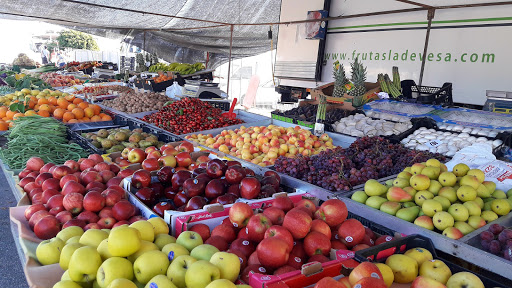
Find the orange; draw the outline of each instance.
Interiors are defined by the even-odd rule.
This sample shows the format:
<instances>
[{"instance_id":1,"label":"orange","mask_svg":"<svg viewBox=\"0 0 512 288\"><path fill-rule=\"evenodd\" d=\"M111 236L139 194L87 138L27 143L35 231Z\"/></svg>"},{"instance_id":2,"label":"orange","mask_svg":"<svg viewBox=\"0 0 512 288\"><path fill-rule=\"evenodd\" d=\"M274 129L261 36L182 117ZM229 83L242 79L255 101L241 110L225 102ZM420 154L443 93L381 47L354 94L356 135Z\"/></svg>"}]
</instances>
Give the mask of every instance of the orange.
<instances>
[{"instance_id":1,"label":"orange","mask_svg":"<svg viewBox=\"0 0 512 288\"><path fill-rule=\"evenodd\" d=\"M45 110L41 110L37 112L37 114L43 117L50 117L50 115L49 111Z\"/></svg>"},{"instance_id":2,"label":"orange","mask_svg":"<svg viewBox=\"0 0 512 288\"><path fill-rule=\"evenodd\" d=\"M56 97L52 96L53 97L49 97L48 100L50 104L54 105L58 105L57 102L58 101Z\"/></svg>"},{"instance_id":3,"label":"orange","mask_svg":"<svg viewBox=\"0 0 512 288\"><path fill-rule=\"evenodd\" d=\"M36 104L33 109L37 111L39 110L40 105Z\"/></svg>"},{"instance_id":4,"label":"orange","mask_svg":"<svg viewBox=\"0 0 512 288\"><path fill-rule=\"evenodd\" d=\"M102 115L104 116L101 116L102 121L110 121L112 120L111 116L104 114Z\"/></svg>"},{"instance_id":5,"label":"orange","mask_svg":"<svg viewBox=\"0 0 512 288\"><path fill-rule=\"evenodd\" d=\"M44 104L40 105L39 110L42 111L40 110L45 110L50 112L51 111L51 107L47 104Z\"/></svg>"},{"instance_id":6,"label":"orange","mask_svg":"<svg viewBox=\"0 0 512 288\"><path fill-rule=\"evenodd\" d=\"M72 112L75 116L76 119L82 119L84 116L84 110L80 108L74 108L72 111Z\"/></svg>"},{"instance_id":7,"label":"orange","mask_svg":"<svg viewBox=\"0 0 512 288\"><path fill-rule=\"evenodd\" d=\"M89 117L85 117L80 120L83 122L90 122L90 118Z\"/></svg>"},{"instance_id":8,"label":"orange","mask_svg":"<svg viewBox=\"0 0 512 288\"><path fill-rule=\"evenodd\" d=\"M90 118L91 122L95 122L100 121L102 120L100 116L96 115Z\"/></svg>"},{"instance_id":9,"label":"orange","mask_svg":"<svg viewBox=\"0 0 512 288\"><path fill-rule=\"evenodd\" d=\"M67 110L70 111L72 111L75 107L76 109L76 105L74 104L70 104L67 106Z\"/></svg>"},{"instance_id":10,"label":"orange","mask_svg":"<svg viewBox=\"0 0 512 288\"><path fill-rule=\"evenodd\" d=\"M41 97L38 101L39 106L40 105L44 104L48 104L49 103L48 99L42 98Z\"/></svg>"},{"instance_id":11,"label":"orange","mask_svg":"<svg viewBox=\"0 0 512 288\"><path fill-rule=\"evenodd\" d=\"M10 119L13 119L13 116L18 112L10 111L10 110L6 112L6 117Z\"/></svg>"},{"instance_id":12,"label":"orange","mask_svg":"<svg viewBox=\"0 0 512 288\"><path fill-rule=\"evenodd\" d=\"M75 119L75 115L71 112L65 112L63 115L63 121L65 122L69 122L69 120L74 119Z\"/></svg>"},{"instance_id":13,"label":"orange","mask_svg":"<svg viewBox=\"0 0 512 288\"><path fill-rule=\"evenodd\" d=\"M84 109L84 112L85 116L90 118L90 117L94 116L94 109L89 107L88 107Z\"/></svg>"},{"instance_id":14,"label":"orange","mask_svg":"<svg viewBox=\"0 0 512 288\"><path fill-rule=\"evenodd\" d=\"M54 112L53 110L53 116L58 119L62 119L64 114L66 111L66 110L61 108L57 108L57 110L56 108Z\"/></svg>"},{"instance_id":15,"label":"orange","mask_svg":"<svg viewBox=\"0 0 512 288\"><path fill-rule=\"evenodd\" d=\"M75 98L75 96L71 94L70 95L66 95L64 98L66 99L64 100L71 101L72 102Z\"/></svg>"},{"instance_id":16,"label":"orange","mask_svg":"<svg viewBox=\"0 0 512 288\"><path fill-rule=\"evenodd\" d=\"M83 100L79 98L75 98L73 101L73 104L77 104L77 105L83 102Z\"/></svg>"},{"instance_id":17,"label":"orange","mask_svg":"<svg viewBox=\"0 0 512 288\"><path fill-rule=\"evenodd\" d=\"M4 131L8 130L9 124L3 121L1 122L0 123L0 131Z\"/></svg>"},{"instance_id":18,"label":"orange","mask_svg":"<svg viewBox=\"0 0 512 288\"><path fill-rule=\"evenodd\" d=\"M13 120L15 120L21 117L22 117L26 116L22 113L18 113L20 112L16 113L13 117Z\"/></svg>"},{"instance_id":19,"label":"orange","mask_svg":"<svg viewBox=\"0 0 512 288\"><path fill-rule=\"evenodd\" d=\"M65 99L61 99L63 98L57 100L57 104L60 108L65 109L66 109L69 104L69 102Z\"/></svg>"},{"instance_id":20,"label":"orange","mask_svg":"<svg viewBox=\"0 0 512 288\"><path fill-rule=\"evenodd\" d=\"M80 121L76 119L71 119L66 123L77 123Z\"/></svg>"},{"instance_id":21,"label":"orange","mask_svg":"<svg viewBox=\"0 0 512 288\"><path fill-rule=\"evenodd\" d=\"M13 122L9 120L10 121L7 121L9 128L14 127L14 122Z\"/></svg>"},{"instance_id":22,"label":"orange","mask_svg":"<svg viewBox=\"0 0 512 288\"><path fill-rule=\"evenodd\" d=\"M27 116L33 116L38 114L33 110L29 110L25 112L24 115Z\"/></svg>"},{"instance_id":23,"label":"orange","mask_svg":"<svg viewBox=\"0 0 512 288\"><path fill-rule=\"evenodd\" d=\"M0 106L0 118L4 118L5 117L8 110L9 109L5 106Z\"/></svg>"},{"instance_id":24,"label":"orange","mask_svg":"<svg viewBox=\"0 0 512 288\"><path fill-rule=\"evenodd\" d=\"M29 100L28 105L30 109L34 109L34 108L36 105L37 101L30 101Z\"/></svg>"},{"instance_id":25,"label":"orange","mask_svg":"<svg viewBox=\"0 0 512 288\"><path fill-rule=\"evenodd\" d=\"M78 104L78 107L82 109L85 109L89 107L89 104L86 102L82 102Z\"/></svg>"},{"instance_id":26,"label":"orange","mask_svg":"<svg viewBox=\"0 0 512 288\"><path fill-rule=\"evenodd\" d=\"M88 106L94 110L94 114L97 115L99 115L101 112L101 108L100 106L95 104L92 104Z\"/></svg>"}]
</instances>

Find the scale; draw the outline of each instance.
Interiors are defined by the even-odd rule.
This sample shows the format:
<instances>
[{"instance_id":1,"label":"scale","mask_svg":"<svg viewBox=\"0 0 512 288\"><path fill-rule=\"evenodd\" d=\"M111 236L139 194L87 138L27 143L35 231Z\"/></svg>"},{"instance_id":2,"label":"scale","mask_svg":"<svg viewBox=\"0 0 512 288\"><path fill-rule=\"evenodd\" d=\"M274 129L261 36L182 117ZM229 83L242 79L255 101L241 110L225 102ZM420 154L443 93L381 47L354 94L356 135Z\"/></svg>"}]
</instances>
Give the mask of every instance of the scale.
<instances>
[{"instance_id":1,"label":"scale","mask_svg":"<svg viewBox=\"0 0 512 288\"><path fill-rule=\"evenodd\" d=\"M204 92L209 92L215 94L219 98L227 98L227 94L225 93L218 87L219 83L214 83L202 81L186 80L186 83L182 89L182 95L180 96L205 98L203 94L203 97L200 95ZM211 98L210 96L205 99ZM205 93L208 94L210 93Z\"/></svg>"},{"instance_id":2,"label":"scale","mask_svg":"<svg viewBox=\"0 0 512 288\"><path fill-rule=\"evenodd\" d=\"M487 99L483 107L483 111L489 111L497 113L512 114L512 92L500 91L486 90L486 95Z\"/></svg>"}]
</instances>

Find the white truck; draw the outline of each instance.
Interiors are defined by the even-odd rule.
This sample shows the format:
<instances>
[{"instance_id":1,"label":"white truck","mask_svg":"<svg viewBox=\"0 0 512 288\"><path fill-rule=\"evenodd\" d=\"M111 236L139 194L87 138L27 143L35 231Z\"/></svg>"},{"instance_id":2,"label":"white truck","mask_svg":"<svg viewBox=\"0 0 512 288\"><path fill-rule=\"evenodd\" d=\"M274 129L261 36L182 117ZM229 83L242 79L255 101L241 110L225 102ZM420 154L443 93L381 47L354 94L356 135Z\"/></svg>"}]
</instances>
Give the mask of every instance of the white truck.
<instances>
[{"instance_id":1,"label":"white truck","mask_svg":"<svg viewBox=\"0 0 512 288\"><path fill-rule=\"evenodd\" d=\"M512 91L512 83L507 71L512 65L512 58L510 54L510 36L512 32L512 5L505 3L496 6L498 1L472 0L311 0L283 0L281 7L281 22L305 20L308 11L327 9L330 17L343 17L327 22L327 32L325 40L310 40L305 37L305 24L280 25L278 38L275 69L276 76L280 81L276 91L282 93L284 101L289 93L302 93L307 88L314 88L333 81L332 71L335 60L345 65L346 75L350 76L350 64L357 56L368 69L367 82L376 82L378 73L391 73L392 66L398 66L402 80L411 79L419 84L423 56L425 59L422 85L440 87L446 82L453 83L453 102L458 103L482 105L486 102L486 90L503 91ZM429 23L428 14L433 15L426 53L424 51ZM491 2L491 5L483 5L482 2Z\"/></svg>"}]
</instances>

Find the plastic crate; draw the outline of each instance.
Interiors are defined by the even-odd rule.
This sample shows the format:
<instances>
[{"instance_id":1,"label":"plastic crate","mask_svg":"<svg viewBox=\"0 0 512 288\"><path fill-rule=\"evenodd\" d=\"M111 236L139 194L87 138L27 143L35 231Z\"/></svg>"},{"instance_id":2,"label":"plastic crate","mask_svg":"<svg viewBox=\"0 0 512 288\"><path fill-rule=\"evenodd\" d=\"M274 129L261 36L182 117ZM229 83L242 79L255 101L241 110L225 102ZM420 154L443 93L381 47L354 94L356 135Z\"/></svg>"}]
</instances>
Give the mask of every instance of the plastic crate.
<instances>
[{"instance_id":1,"label":"plastic crate","mask_svg":"<svg viewBox=\"0 0 512 288\"><path fill-rule=\"evenodd\" d=\"M403 97L408 100L412 100L417 103L428 104L442 105L446 105L450 106L453 105L452 90L452 83L447 82L442 85L442 87L422 86L417 85L413 80L401 80L402 91Z\"/></svg>"},{"instance_id":2,"label":"plastic crate","mask_svg":"<svg viewBox=\"0 0 512 288\"><path fill-rule=\"evenodd\" d=\"M393 135L387 136L385 137L393 143L398 143L413 133L420 128L423 127L430 129L438 129L438 127L436 121L431 118L427 117L422 117L420 118L413 118L412 117L411 122L413 126L407 130L397 135Z\"/></svg>"},{"instance_id":3,"label":"plastic crate","mask_svg":"<svg viewBox=\"0 0 512 288\"><path fill-rule=\"evenodd\" d=\"M199 99L202 101L209 103L212 107L221 109L223 111L229 111L230 107L230 102L226 100L217 100L203 99Z\"/></svg>"},{"instance_id":4,"label":"plastic crate","mask_svg":"<svg viewBox=\"0 0 512 288\"><path fill-rule=\"evenodd\" d=\"M417 235L411 235L406 237L383 243L384 244L357 251L355 254L355 260L359 262L373 261L375 259L379 262L383 262L385 257L387 258L389 251L394 251L393 254L399 254L413 248L423 248L428 250L432 255L434 259L438 259L444 262L450 269L453 274L460 272L470 272L476 274L482 281L486 287L510 287L510 280L486 270L474 268L477 271L470 270L453 263L440 255L444 254L438 250L436 250L431 240L425 236ZM508 286L503 284L508 283Z\"/></svg>"}]
</instances>

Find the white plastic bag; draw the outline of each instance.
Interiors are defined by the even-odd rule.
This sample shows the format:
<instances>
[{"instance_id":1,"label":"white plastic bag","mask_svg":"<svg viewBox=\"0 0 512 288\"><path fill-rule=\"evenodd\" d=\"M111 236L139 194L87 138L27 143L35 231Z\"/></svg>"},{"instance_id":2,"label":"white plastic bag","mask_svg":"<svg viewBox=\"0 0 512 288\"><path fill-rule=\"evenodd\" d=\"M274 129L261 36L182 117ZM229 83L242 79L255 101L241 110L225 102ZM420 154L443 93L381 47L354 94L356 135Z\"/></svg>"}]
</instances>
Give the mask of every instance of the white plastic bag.
<instances>
[{"instance_id":1,"label":"white plastic bag","mask_svg":"<svg viewBox=\"0 0 512 288\"><path fill-rule=\"evenodd\" d=\"M166 96L167 96L174 99L179 99L179 96L182 95L182 87L175 81L172 85L166 88Z\"/></svg>"}]
</instances>

